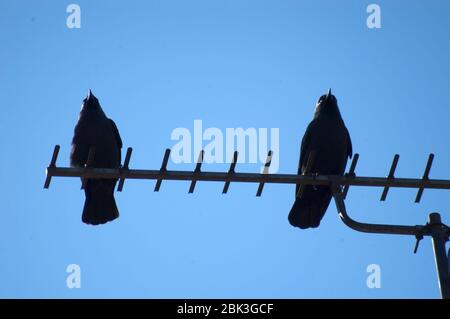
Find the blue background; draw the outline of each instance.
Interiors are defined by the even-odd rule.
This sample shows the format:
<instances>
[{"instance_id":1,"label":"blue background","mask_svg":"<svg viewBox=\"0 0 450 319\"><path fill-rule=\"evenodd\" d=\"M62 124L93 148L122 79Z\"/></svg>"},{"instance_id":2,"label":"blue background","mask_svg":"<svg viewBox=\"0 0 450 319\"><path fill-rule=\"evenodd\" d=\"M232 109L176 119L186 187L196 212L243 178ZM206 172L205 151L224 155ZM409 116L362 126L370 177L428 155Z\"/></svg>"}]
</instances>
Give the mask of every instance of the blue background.
<instances>
[{"instance_id":1,"label":"blue background","mask_svg":"<svg viewBox=\"0 0 450 319\"><path fill-rule=\"evenodd\" d=\"M259 297L276 298L439 298L439 293L430 239L423 240L417 255L413 255L414 237L365 234L348 229L338 218L333 202L319 230L301 231L290 226L286 218L295 193L291 185L266 185L262 198L255 198L256 184L232 184L228 195L221 195L222 183L198 183L194 195L187 194L188 182L163 182L160 193L153 193L154 181L126 181L124 191L115 195L122 216L115 222L95 228L80 223L84 198L78 178L54 178L49 190L43 190L44 174L55 144L62 145L57 165L68 166L71 139L82 100L90 87L107 113L118 124L125 146L134 146L131 168L159 169L164 149L175 144L169 137L175 127L193 128L193 120L202 119L204 127L280 128L280 173L296 173L300 142L318 97L331 87L337 98L356 151L362 155L356 173L365 176L386 176L394 153L401 154L397 177L421 177L429 152L437 154L430 176L444 179L450 176L448 140L450 49L448 38L450 3L446 1L376 1L381 7L382 29L368 29L366 25L368 1L198 1L77 1L81 8L81 29L66 28L68 1L0 1L0 90L1 98L0 135L1 216L0 229L0 297L141 297L160 298ZM414 204L415 190L391 189L387 202L379 202L381 189L351 188L346 206L355 219L371 222L423 225L431 211L442 212L444 222L450 223L448 191L426 190L421 204ZM66 288L66 266L73 263L80 265L82 289ZM368 289L366 266L374 263L381 266L381 289ZM240 171L258 172L261 164L238 165ZM203 169L225 171L229 165L216 163ZM192 169L195 164L169 165L169 169Z\"/></svg>"}]
</instances>

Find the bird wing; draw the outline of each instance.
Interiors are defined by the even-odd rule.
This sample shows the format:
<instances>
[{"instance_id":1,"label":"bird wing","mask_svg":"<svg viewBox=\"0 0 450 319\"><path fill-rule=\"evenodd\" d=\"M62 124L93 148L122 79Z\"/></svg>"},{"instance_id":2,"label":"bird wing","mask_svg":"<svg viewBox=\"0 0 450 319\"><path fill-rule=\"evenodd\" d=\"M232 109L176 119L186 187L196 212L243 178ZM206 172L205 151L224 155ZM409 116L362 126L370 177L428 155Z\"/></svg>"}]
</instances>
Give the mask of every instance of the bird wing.
<instances>
[{"instance_id":1,"label":"bird wing","mask_svg":"<svg viewBox=\"0 0 450 319\"><path fill-rule=\"evenodd\" d=\"M352 143L350 136L350 135L347 128L346 127L347 141L347 154L349 158L351 158L353 154Z\"/></svg>"},{"instance_id":2,"label":"bird wing","mask_svg":"<svg viewBox=\"0 0 450 319\"><path fill-rule=\"evenodd\" d=\"M307 155L307 150L309 149L310 141L312 135L313 127L313 120L308 126L302 139L301 145L299 162L297 174L302 174L303 166L306 165ZM297 194L299 189L300 185L296 185L296 189L295 194Z\"/></svg>"},{"instance_id":3,"label":"bird wing","mask_svg":"<svg viewBox=\"0 0 450 319\"><path fill-rule=\"evenodd\" d=\"M306 165L307 157L307 151L309 147L310 141L311 135L312 137L313 125L314 121L312 121L308 126L306 130L302 140L300 152L300 156L298 170L298 174L301 174L303 166Z\"/></svg>"},{"instance_id":4,"label":"bird wing","mask_svg":"<svg viewBox=\"0 0 450 319\"><path fill-rule=\"evenodd\" d=\"M118 145L119 149L121 149L123 145L122 140L120 136L120 134L115 123L112 119L109 119L110 122L113 129L113 131L117 145Z\"/></svg>"},{"instance_id":5,"label":"bird wing","mask_svg":"<svg viewBox=\"0 0 450 319\"><path fill-rule=\"evenodd\" d=\"M71 166L76 167L83 167L86 163L88 150L89 146L85 143L83 143L84 137L82 133L82 125L78 122L74 129L74 133L71 144L70 162Z\"/></svg>"}]
</instances>

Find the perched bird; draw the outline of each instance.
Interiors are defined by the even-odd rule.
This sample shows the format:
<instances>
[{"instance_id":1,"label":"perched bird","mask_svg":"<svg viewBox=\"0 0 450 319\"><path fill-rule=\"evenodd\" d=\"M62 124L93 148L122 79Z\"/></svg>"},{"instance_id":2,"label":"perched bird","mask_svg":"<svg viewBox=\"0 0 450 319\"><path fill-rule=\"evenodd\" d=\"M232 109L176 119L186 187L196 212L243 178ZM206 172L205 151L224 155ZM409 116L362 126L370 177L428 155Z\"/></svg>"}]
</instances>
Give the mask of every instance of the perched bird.
<instances>
[{"instance_id":1,"label":"perched bird","mask_svg":"<svg viewBox=\"0 0 450 319\"><path fill-rule=\"evenodd\" d=\"M332 94L330 89L326 95L322 95L317 102L313 119L307 128L301 143L300 157L298 170L298 174L304 173L310 152L314 151L315 155L312 167L309 173L316 174L342 175L344 173L347 161L347 157L352 157L352 145L349 133L342 118L338 107L337 100ZM331 189L327 186L323 186L305 185L301 198L296 198L288 217L290 224L301 229L314 228L318 227L328 207L332 197ZM296 195L300 186L296 186Z\"/></svg>"},{"instance_id":2,"label":"perched bird","mask_svg":"<svg viewBox=\"0 0 450 319\"><path fill-rule=\"evenodd\" d=\"M90 148L94 148L93 156L91 166L99 168L120 168L122 141L118 130L113 120L107 118L101 107L97 98L89 91L88 95L83 101L78 121L75 127L70 157L70 162L72 167L83 167L86 165ZM82 215L82 221L87 224L96 225L103 224L117 218L119 214L114 197L114 191L117 179L89 179L83 181L85 194L86 198Z\"/></svg>"}]
</instances>

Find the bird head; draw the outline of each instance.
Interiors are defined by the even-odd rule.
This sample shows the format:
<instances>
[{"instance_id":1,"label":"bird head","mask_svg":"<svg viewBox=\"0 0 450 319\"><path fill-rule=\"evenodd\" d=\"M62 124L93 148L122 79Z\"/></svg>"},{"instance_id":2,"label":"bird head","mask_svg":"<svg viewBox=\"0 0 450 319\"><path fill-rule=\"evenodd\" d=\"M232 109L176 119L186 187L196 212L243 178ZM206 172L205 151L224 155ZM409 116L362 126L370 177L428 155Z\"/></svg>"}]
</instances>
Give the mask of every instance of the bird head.
<instances>
[{"instance_id":1,"label":"bird head","mask_svg":"<svg viewBox=\"0 0 450 319\"><path fill-rule=\"evenodd\" d=\"M315 113L315 117L316 117L323 114L329 114L340 115L336 97L331 93L331 89L329 89L327 93L327 94L322 95L318 100L316 104Z\"/></svg>"},{"instance_id":2,"label":"bird head","mask_svg":"<svg viewBox=\"0 0 450 319\"><path fill-rule=\"evenodd\" d=\"M94 96L91 90L89 89L87 96L83 101L82 108L82 110L96 110L101 109L98 99Z\"/></svg>"}]
</instances>

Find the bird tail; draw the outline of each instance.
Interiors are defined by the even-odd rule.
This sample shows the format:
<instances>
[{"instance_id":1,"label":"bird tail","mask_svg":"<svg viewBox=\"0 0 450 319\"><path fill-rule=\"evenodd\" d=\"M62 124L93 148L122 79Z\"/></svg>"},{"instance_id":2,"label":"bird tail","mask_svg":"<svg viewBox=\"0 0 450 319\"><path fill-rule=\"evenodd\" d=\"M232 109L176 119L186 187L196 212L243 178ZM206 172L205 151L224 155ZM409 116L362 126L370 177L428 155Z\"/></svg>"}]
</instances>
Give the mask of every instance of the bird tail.
<instances>
[{"instance_id":1,"label":"bird tail","mask_svg":"<svg viewBox=\"0 0 450 319\"><path fill-rule=\"evenodd\" d=\"M116 180L112 179L91 179L86 182L85 191L86 198L82 216L82 221L87 224L94 225L104 224L119 217L118 209L114 197L114 191Z\"/></svg>"},{"instance_id":2,"label":"bird tail","mask_svg":"<svg viewBox=\"0 0 450 319\"><path fill-rule=\"evenodd\" d=\"M288 219L291 225L303 229L319 227L321 220L325 214L331 200L332 196L330 188L326 186L315 186L307 185L305 188L301 198L297 198L294 203L289 214Z\"/></svg>"}]
</instances>

